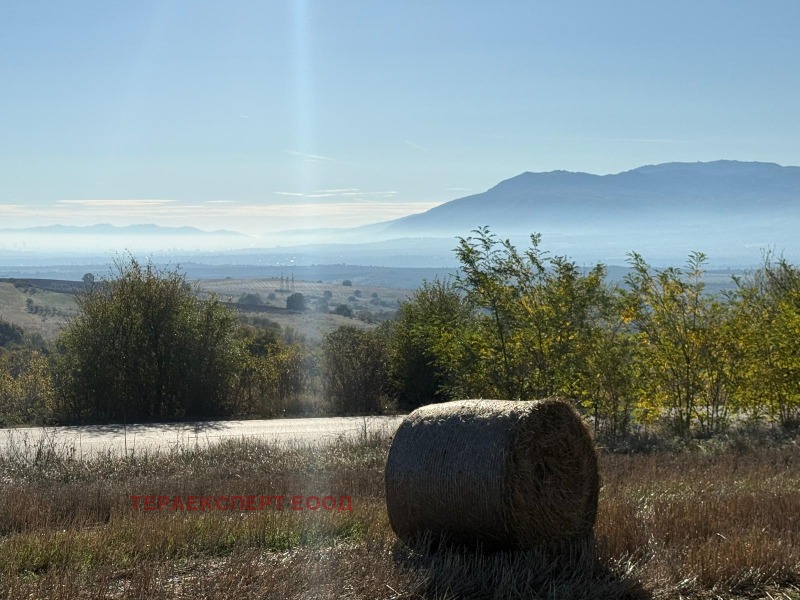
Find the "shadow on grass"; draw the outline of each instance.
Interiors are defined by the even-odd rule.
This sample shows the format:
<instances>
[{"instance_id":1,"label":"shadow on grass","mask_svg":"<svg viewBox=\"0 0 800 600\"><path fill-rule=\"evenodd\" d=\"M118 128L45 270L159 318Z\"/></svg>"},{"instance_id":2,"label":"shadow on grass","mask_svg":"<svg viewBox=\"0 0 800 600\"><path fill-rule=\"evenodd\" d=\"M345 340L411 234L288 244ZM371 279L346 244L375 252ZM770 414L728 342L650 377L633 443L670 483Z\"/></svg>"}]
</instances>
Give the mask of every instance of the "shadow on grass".
<instances>
[{"instance_id":1,"label":"shadow on grass","mask_svg":"<svg viewBox=\"0 0 800 600\"><path fill-rule=\"evenodd\" d=\"M652 595L624 568L614 569L598 560L596 542L591 539L515 551L486 549L479 545L469 547L426 536L405 543L397 541L393 553L396 562L405 569L416 572L425 578L425 597L433 599L446 598L457 598L465 600L496 599L645 600L652 600Z\"/></svg>"}]
</instances>

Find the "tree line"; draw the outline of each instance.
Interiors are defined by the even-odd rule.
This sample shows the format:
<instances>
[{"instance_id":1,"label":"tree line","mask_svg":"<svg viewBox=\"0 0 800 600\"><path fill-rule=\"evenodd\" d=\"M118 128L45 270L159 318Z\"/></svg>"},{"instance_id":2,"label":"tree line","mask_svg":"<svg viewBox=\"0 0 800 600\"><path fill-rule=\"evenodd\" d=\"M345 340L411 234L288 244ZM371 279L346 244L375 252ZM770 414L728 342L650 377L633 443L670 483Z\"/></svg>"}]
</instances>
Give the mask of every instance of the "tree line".
<instances>
[{"instance_id":1,"label":"tree line","mask_svg":"<svg viewBox=\"0 0 800 600\"><path fill-rule=\"evenodd\" d=\"M452 280L426 282L401 306L395 318L370 330L347 325L328 334L320 345L308 344L272 323L246 324L213 296L201 299L178 270L164 270L133 260L117 262L113 276L90 284L78 300L79 312L50 347L28 343L19 327L0 324L0 422L131 422L244 415L329 414L373 414L465 397L523 399L560 396L572 399L604 436L623 436L633 429L657 424L681 435L718 433L741 421L774 423L793 428L800 423L800 269L768 252L758 270L734 280L736 289L724 294L709 294L704 283L706 256L693 252L683 268L654 269L638 253L629 254L629 273L621 284L608 283L604 264L583 269L570 259L543 251L539 234L522 250L483 228L460 240L455 251L461 267Z\"/></svg>"},{"instance_id":2,"label":"tree line","mask_svg":"<svg viewBox=\"0 0 800 600\"><path fill-rule=\"evenodd\" d=\"M773 422L789 428L800 424L800 269L767 252L759 269L747 276L734 279L736 289L726 294L708 294L704 281L706 256L693 252L683 268L654 269L636 252L628 256L630 270L622 285L608 284L602 263L585 270L563 256L553 256L540 248L540 236L532 235L529 248L522 251L483 228L458 243L461 272L453 281L424 284L401 310L394 327L395 377L400 398L415 406L433 395L442 400L460 397L510 398L569 397L593 417L596 429L608 435L624 435L634 426L662 423L676 433L710 435L724 430L738 421Z\"/></svg>"}]
</instances>

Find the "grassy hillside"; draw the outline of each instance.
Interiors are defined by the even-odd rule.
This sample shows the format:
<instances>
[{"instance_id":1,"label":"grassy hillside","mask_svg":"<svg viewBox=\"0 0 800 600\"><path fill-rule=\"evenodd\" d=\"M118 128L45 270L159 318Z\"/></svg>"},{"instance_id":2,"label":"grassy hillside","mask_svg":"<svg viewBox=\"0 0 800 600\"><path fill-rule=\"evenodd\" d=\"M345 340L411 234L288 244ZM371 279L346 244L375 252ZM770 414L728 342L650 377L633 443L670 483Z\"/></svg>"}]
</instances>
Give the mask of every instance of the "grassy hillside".
<instances>
[{"instance_id":1,"label":"grassy hillside","mask_svg":"<svg viewBox=\"0 0 800 600\"><path fill-rule=\"evenodd\" d=\"M67 293L55 292L29 285L24 280L14 282L6 281L0 282L0 318L18 325L31 333L37 333L46 339L53 339L69 319L77 313L77 307L74 295Z\"/></svg>"}]
</instances>

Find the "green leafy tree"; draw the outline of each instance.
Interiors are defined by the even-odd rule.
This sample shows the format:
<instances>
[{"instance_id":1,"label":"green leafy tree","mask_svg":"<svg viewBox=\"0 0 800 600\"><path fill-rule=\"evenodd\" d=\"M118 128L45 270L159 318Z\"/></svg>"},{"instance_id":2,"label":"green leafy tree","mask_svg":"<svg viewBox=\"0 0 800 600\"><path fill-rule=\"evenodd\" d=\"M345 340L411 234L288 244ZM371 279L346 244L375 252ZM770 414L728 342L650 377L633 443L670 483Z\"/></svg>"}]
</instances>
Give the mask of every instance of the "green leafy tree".
<instances>
[{"instance_id":1,"label":"green leafy tree","mask_svg":"<svg viewBox=\"0 0 800 600\"><path fill-rule=\"evenodd\" d=\"M351 308L345 304L340 304L333 310L334 314L349 318L353 317L353 312Z\"/></svg>"},{"instance_id":2,"label":"green leafy tree","mask_svg":"<svg viewBox=\"0 0 800 600\"><path fill-rule=\"evenodd\" d=\"M243 293L239 298L237 302L241 304L258 305L264 304L263 299L260 294L256 293L249 292L247 293Z\"/></svg>"},{"instance_id":3,"label":"green leafy tree","mask_svg":"<svg viewBox=\"0 0 800 600\"><path fill-rule=\"evenodd\" d=\"M737 289L732 298L737 348L742 364L736 372L736 389L743 408L755 419L766 416L788 427L800 425L800 270L782 258L767 254L760 269L747 277L736 279Z\"/></svg>"},{"instance_id":4,"label":"green leafy tree","mask_svg":"<svg viewBox=\"0 0 800 600\"><path fill-rule=\"evenodd\" d=\"M325 397L335 412L342 414L379 414L387 397L388 357L384 336L374 330L365 330L347 325L338 328L325 336L322 351L322 378Z\"/></svg>"},{"instance_id":5,"label":"green leafy tree","mask_svg":"<svg viewBox=\"0 0 800 600\"><path fill-rule=\"evenodd\" d=\"M386 326L388 330L390 375L395 395L402 406L410 410L426 404L447 400L451 398L449 391L456 386L456 379L449 369L459 362L463 337L471 317L471 311L458 291L450 281L435 280L426 282L399 308L397 318Z\"/></svg>"},{"instance_id":6,"label":"green leafy tree","mask_svg":"<svg viewBox=\"0 0 800 600\"><path fill-rule=\"evenodd\" d=\"M599 264L585 273L574 263L563 257L553 257L539 248L541 237L537 234L531 235L531 247L522 253L507 240L501 241L486 228L475 230L475 237L462 238L456 252L462 267L456 283L474 311L473 326L464 334L466 351L461 354L464 364L457 370L465 376L459 394L515 399L562 395L579 398L587 393L586 353L595 334L597 308L606 293L604 283L605 267Z\"/></svg>"},{"instance_id":7,"label":"green leafy tree","mask_svg":"<svg viewBox=\"0 0 800 600\"><path fill-rule=\"evenodd\" d=\"M245 354L241 357L234 396L235 400L235 412L242 414L256 414L269 417L282 415L288 412L294 412L293 407L298 404L297 400L308 388L309 360L308 353L299 345L283 343L279 333L271 328L247 339Z\"/></svg>"},{"instance_id":8,"label":"green leafy tree","mask_svg":"<svg viewBox=\"0 0 800 600\"><path fill-rule=\"evenodd\" d=\"M707 433L718 431L727 425L730 409L730 344L725 335L726 311L718 299L706 293L703 279L706 256L699 252L690 254L686 269L672 268L657 270L650 267L638 253L630 253L631 272L625 277L628 288L625 318L634 325L639 342L640 374L639 405L645 419L666 414L680 434L689 434L696 420L702 432Z\"/></svg>"},{"instance_id":9,"label":"green leafy tree","mask_svg":"<svg viewBox=\"0 0 800 600\"><path fill-rule=\"evenodd\" d=\"M593 332L586 340L586 347L582 349L585 370L580 397L582 404L593 414L595 431L603 434L608 438L623 436L628 433L633 422L636 402L636 359L638 347L630 326L623 318L624 301L617 287L601 295L597 305Z\"/></svg>"},{"instance_id":10,"label":"green leafy tree","mask_svg":"<svg viewBox=\"0 0 800 600\"><path fill-rule=\"evenodd\" d=\"M223 415L230 412L229 395L241 347L235 336L237 324L235 315L214 298L201 301L178 271L159 270L151 264L142 265L132 256L128 261L116 261L111 277L94 286L78 298L79 314L67 326L58 340L59 353L58 370L59 410L62 420L102 421L160 420Z\"/></svg>"},{"instance_id":11,"label":"green leafy tree","mask_svg":"<svg viewBox=\"0 0 800 600\"><path fill-rule=\"evenodd\" d=\"M288 296L286 300L286 307L288 310L299 311L303 311L307 309L304 294L297 292Z\"/></svg>"},{"instance_id":12,"label":"green leafy tree","mask_svg":"<svg viewBox=\"0 0 800 600\"><path fill-rule=\"evenodd\" d=\"M22 424L42 424L50 419L54 394L53 377L47 356L37 349L29 347L20 347L0 353L0 424L6 426Z\"/></svg>"}]
</instances>

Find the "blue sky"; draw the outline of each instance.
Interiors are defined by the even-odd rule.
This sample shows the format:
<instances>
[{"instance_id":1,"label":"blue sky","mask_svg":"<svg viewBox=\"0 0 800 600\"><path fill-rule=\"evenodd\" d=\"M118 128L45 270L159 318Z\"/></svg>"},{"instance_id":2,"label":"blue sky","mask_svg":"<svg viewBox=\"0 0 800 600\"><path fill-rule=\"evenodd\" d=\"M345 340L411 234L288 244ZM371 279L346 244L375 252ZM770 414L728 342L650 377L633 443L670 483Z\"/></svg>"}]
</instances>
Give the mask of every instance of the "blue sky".
<instances>
[{"instance_id":1,"label":"blue sky","mask_svg":"<svg viewBox=\"0 0 800 600\"><path fill-rule=\"evenodd\" d=\"M610 173L659 162L736 159L800 165L800 3L793 1L552 2L326 1L78 1L74 2L7 2L0 7L0 227L16 227L54 223L153 223L261 233L295 227L347 226L392 218L482 190L523 171L567 170Z\"/></svg>"}]
</instances>

